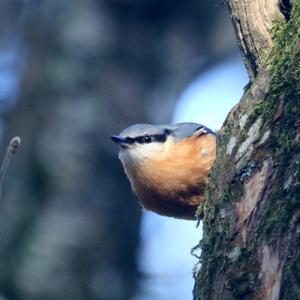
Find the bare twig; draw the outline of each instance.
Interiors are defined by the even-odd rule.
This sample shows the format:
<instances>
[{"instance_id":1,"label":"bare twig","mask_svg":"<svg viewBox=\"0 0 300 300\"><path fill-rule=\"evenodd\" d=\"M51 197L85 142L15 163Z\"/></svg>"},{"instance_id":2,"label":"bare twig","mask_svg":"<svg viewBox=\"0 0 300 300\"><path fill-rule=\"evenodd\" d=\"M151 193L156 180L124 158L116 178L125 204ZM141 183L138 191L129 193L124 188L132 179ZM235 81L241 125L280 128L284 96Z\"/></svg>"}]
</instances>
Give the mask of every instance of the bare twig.
<instances>
[{"instance_id":1,"label":"bare twig","mask_svg":"<svg viewBox=\"0 0 300 300\"><path fill-rule=\"evenodd\" d=\"M3 184L6 172L11 159L14 154L15 154L21 143L21 141L20 137L14 137L9 143L6 150L2 163L0 170L0 200L1 200Z\"/></svg>"}]
</instances>

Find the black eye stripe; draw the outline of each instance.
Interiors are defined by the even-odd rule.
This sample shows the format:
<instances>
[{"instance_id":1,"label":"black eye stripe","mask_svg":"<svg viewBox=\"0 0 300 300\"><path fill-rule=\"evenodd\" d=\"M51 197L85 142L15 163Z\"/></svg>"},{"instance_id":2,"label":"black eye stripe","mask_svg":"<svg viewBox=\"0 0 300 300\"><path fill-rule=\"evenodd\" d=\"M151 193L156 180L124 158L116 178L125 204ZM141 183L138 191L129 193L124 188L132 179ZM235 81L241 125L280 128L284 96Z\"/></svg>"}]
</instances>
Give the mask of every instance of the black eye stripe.
<instances>
[{"instance_id":1,"label":"black eye stripe","mask_svg":"<svg viewBox=\"0 0 300 300\"><path fill-rule=\"evenodd\" d=\"M131 144L132 144L136 141L135 140L134 138L126 137L126 143Z\"/></svg>"},{"instance_id":2,"label":"black eye stripe","mask_svg":"<svg viewBox=\"0 0 300 300\"><path fill-rule=\"evenodd\" d=\"M144 136L138 136L140 137L136 137L135 140L134 138L135 142L140 143L144 143L143 138L144 140Z\"/></svg>"},{"instance_id":3,"label":"black eye stripe","mask_svg":"<svg viewBox=\"0 0 300 300\"><path fill-rule=\"evenodd\" d=\"M143 144L154 142L161 142L161 143L165 142L167 137L166 134L160 134L156 135L149 135L139 136L133 139L134 138L129 138L132 140L133 140L138 143Z\"/></svg>"}]
</instances>

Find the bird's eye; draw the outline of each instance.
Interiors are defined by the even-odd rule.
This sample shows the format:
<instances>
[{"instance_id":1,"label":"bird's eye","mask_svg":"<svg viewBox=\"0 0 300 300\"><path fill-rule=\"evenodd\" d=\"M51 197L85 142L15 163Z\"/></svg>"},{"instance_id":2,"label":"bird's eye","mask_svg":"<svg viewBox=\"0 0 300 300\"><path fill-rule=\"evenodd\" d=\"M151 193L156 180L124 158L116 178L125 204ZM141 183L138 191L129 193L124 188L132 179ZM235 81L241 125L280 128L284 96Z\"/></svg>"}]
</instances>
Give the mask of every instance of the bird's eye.
<instances>
[{"instance_id":1,"label":"bird's eye","mask_svg":"<svg viewBox=\"0 0 300 300\"><path fill-rule=\"evenodd\" d=\"M144 136L143 138L143 142L146 143L151 143L152 139L151 136Z\"/></svg>"}]
</instances>

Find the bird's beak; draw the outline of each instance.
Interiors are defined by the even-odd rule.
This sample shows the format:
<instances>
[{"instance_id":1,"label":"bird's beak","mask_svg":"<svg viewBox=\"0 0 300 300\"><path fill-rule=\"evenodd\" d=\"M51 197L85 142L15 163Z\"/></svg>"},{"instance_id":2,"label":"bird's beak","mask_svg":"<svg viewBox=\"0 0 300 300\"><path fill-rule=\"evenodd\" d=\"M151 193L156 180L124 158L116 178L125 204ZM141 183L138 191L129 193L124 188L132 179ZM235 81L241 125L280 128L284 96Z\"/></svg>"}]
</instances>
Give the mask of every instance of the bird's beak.
<instances>
[{"instance_id":1,"label":"bird's beak","mask_svg":"<svg viewBox=\"0 0 300 300\"><path fill-rule=\"evenodd\" d=\"M120 136L114 135L112 136L111 137L111 138L113 141L121 146L125 144L128 144L127 140L124 138Z\"/></svg>"},{"instance_id":2,"label":"bird's beak","mask_svg":"<svg viewBox=\"0 0 300 300\"><path fill-rule=\"evenodd\" d=\"M111 137L111 138L114 142L118 144L125 143L126 143L126 139L120 136L114 135L112 136Z\"/></svg>"}]
</instances>

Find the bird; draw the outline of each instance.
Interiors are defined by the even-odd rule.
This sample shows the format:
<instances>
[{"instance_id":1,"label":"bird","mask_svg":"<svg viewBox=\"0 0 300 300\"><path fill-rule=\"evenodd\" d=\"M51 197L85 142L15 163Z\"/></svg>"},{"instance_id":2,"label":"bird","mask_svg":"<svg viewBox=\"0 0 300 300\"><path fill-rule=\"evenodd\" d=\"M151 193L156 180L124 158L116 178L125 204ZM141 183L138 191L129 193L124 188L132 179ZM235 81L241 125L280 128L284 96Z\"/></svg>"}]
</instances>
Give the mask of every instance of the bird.
<instances>
[{"instance_id":1,"label":"bird","mask_svg":"<svg viewBox=\"0 0 300 300\"><path fill-rule=\"evenodd\" d=\"M133 192L137 197L139 201L146 210L152 211L161 215L181 219L192 220L196 219L195 214L198 206L205 201L205 190L208 183L208 174L215 160L216 154L216 133L202 124L187 122L163 125L141 124L132 125L124 130L118 135L112 135L111 139L119 145L119 157L130 183Z\"/></svg>"}]
</instances>

